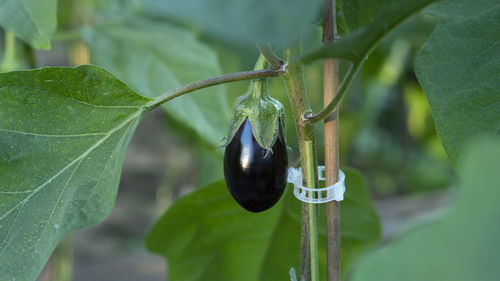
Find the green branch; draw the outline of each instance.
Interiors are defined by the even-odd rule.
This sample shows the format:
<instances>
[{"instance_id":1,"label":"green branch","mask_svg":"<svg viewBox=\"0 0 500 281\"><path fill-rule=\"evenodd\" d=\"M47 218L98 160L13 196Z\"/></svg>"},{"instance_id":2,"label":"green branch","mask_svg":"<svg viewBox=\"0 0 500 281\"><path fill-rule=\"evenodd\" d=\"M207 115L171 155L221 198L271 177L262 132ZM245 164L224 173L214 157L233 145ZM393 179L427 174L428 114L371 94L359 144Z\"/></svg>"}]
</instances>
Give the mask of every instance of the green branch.
<instances>
[{"instance_id":1,"label":"green branch","mask_svg":"<svg viewBox=\"0 0 500 281\"><path fill-rule=\"evenodd\" d=\"M288 66L286 71L281 75L284 80L290 102L297 132L302 172L303 184L311 188L318 188L317 173L317 163L314 130L314 124L311 122L305 122L303 115L310 111L310 105L303 77L302 63L295 61L291 61ZM317 227L318 219L318 215L317 204L302 203L301 234L300 267L300 275L299 280L307 280L318 281L319 277L317 235L318 231ZM286 51L286 61L299 51L299 49L290 49Z\"/></svg>"},{"instance_id":2,"label":"green branch","mask_svg":"<svg viewBox=\"0 0 500 281\"><path fill-rule=\"evenodd\" d=\"M379 42L384 38L396 27L413 15L438 0L403 0L391 5L388 5L371 25L361 28L335 41L335 42L310 53L303 55L300 59L305 63L320 59L333 58L350 60L353 64L334 99L318 114L309 113L304 116L305 120L316 122L327 117L330 112L337 106L342 98L345 94L353 79L365 60Z\"/></svg>"},{"instance_id":3,"label":"green branch","mask_svg":"<svg viewBox=\"0 0 500 281\"><path fill-rule=\"evenodd\" d=\"M149 111L157 107L166 102L183 95L197 90L221 84L238 81L256 79L260 78L275 77L279 75L284 72L286 68L286 64L284 64L278 69L271 69L248 71L229 74L206 79L191 83L181 87L168 92L156 98L148 104L146 106L146 111Z\"/></svg>"},{"instance_id":4,"label":"green branch","mask_svg":"<svg viewBox=\"0 0 500 281\"><path fill-rule=\"evenodd\" d=\"M360 68L361 68L362 63L357 63L352 65L344 80L335 96L327 106L318 113L316 114L309 112L305 114L304 119L313 122L317 122L327 117L336 107L340 102L342 98L346 93L353 79Z\"/></svg>"},{"instance_id":5,"label":"green branch","mask_svg":"<svg viewBox=\"0 0 500 281\"><path fill-rule=\"evenodd\" d=\"M311 281L320 281L319 273L318 230L318 207L313 204L308 204L309 245L310 251L310 261ZM304 172L307 176L306 177L306 183L305 181L307 187L318 188L318 184L317 180L316 180L318 176L317 171L317 160L315 156L316 153L313 141L306 141L303 146L306 150L303 154L309 158L303 159L306 169Z\"/></svg>"},{"instance_id":6,"label":"green branch","mask_svg":"<svg viewBox=\"0 0 500 281\"><path fill-rule=\"evenodd\" d=\"M79 29L76 29L72 30L61 30L56 32L52 38L53 41L68 41L75 40L81 38L81 33Z\"/></svg>"},{"instance_id":7,"label":"green branch","mask_svg":"<svg viewBox=\"0 0 500 281\"><path fill-rule=\"evenodd\" d=\"M9 32L5 31L5 38L4 36L5 43L4 56L2 61L0 65L0 72L5 72L13 70L15 68L16 52L16 38L14 34Z\"/></svg>"}]
</instances>

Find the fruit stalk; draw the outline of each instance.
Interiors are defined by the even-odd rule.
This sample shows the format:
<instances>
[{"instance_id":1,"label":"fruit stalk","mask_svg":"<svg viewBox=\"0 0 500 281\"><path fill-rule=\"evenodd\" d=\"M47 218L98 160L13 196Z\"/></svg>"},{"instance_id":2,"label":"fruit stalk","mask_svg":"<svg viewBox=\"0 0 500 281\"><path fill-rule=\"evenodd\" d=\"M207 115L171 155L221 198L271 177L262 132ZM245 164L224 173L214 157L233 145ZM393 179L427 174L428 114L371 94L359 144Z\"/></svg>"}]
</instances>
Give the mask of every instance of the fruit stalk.
<instances>
[{"instance_id":1,"label":"fruit stalk","mask_svg":"<svg viewBox=\"0 0 500 281\"><path fill-rule=\"evenodd\" d=\"M336 201L326 203L326 222L327 244L327 281L340 281L341 250L340 231L340 203ZM333 185L338 179L339 163L339 139L338 106L336 106L332 112L324 119L324 140L325 162L325 186ZM323 95L325 108L334 99L338 86L338 59L325 59L323 62ZM335 0L325 0L323 15L323 32L322 41L325 45L334 42L337 34L336 25Z\"/></svg>"},{"instance_id":2,"label":"fruit stalk","mask_svg":"<svg viewBox=\"0 0 500 281\"><path fill-rule=\"evenodd\" d=\"M290 48L285 53L285 61L289 61L286 71L282 73L285 84L292 109L299 143L303 183L305 185L312 188L318 188L317 173L317 162L314 135L314 124L302 118L306 113L311 111L308 95L305 88L302 69L302 65L298 62L294 62L291 58L296 54L300 52L300 48ZM307 280L318 281L319 265L318 267L317 226L318 222L317 215L317 205L306 203L302 203L301 243L300 270L300 275L299 280Z\"/></svg>"},{"instance_id":3,"label":"fruit stalk","mask_svg":"<svg viewBox=\"0 0 500 281\"><path fill-rule=\"evenodd\" d=\"M267 82L266 79L261 78L263 79L257 79L253 80L252 84L253 88L250 94L256 98L258 99L262 99L268 96L267 86ZM268 65L268 61L266 59L263 55L259 55L258 59L255 65L254 70L262 70L266 69Z\"/></svg>"}]
</instances>

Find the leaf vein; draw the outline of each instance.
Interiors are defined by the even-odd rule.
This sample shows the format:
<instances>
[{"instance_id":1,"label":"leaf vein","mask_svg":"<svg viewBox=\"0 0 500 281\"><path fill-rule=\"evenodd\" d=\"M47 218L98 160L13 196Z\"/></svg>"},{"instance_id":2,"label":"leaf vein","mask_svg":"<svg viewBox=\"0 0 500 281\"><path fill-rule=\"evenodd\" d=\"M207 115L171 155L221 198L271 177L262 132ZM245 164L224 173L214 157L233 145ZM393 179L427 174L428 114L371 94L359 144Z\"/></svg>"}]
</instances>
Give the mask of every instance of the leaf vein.
<instances>
[{"instance_id":1,"label":"leaf vein","mask_svg":"<svg viewBox=\"0 0 500 281\"><path fill-rule=\"evenodd\" d=\"M69 138L78 137L97 136L104 135L108 134L104 132L95 133L79 134L58 135L54 134L55 135L49 134L43 134L28 132L19 131L15 130L3 129L0 128L0 132L4 132L18 134L29 135L37 137L58 138Z\"/></svg>"},{"instance_id":2,"label":"leaf vein","mask_svg":"<svg viewBox=\"0 0 500 281\"><path fill-rule=\"evenodd\" d=\"M18 204L6 212L0 217L0 221L6 217L13 211L22 204L27 201L45 186L52 182L52 180L59 176L66 170L88 155L100 145L114 133L139 116L143 109L136 111L136 113L132 115L123 122L116 127L109 131L104 137L99 140L93 145L90 147L83 153L70 163L64 167L52 177L36 188L35 188L33 192Z\"/></svg>"},{"instance_id":3,"label":"leaf vein","mask_svg":"<svg viewBox=\"0 0 500 281\"><path fill-rule=\"evenodd\" d=\"M73 97L72 91L68 90L67 90L70 94L71 92L71 97L66 96L53 92L50 91L37 88L33 88L25 86L6 86L4 87L0 87L0 91L4 90L17 89L26 89L33 93L38 92L47 93L45 94L55 95L60 97L66 100L68 100L88 106L92 107L101 108L127 109L139 109L142 107L140 106L132 106L118 105L120 106L114 105L116 106L110 105L103 105L91 104L77 99Z\"/></svg>"}]
</instances>

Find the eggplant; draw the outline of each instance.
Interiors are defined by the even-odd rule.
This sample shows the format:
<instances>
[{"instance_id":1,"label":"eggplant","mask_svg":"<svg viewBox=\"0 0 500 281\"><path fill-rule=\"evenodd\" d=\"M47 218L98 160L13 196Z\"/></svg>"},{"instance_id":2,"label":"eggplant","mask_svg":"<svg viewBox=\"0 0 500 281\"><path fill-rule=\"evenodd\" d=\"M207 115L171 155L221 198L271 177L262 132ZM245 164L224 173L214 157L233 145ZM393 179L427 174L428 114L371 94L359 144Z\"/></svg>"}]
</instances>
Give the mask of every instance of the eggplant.
<instances>
[{"instance_id":1,"label":"eggplant","mask_svg":"<svg viewBox=\"0 0 500 281\"><path fill-rule=\"evenodd\" d=\"M285 189L287 181L287 169L288 165L287 150L284 137L283 128L279 127L279 134L272 148L268 149L261 147L254 136L250 120L246 119L226 147L224 158L224 174L228 189L235 200L245 209L252 212L260 212L268 209L277 203L281 197Z\"/></svg>"}]
</instances>

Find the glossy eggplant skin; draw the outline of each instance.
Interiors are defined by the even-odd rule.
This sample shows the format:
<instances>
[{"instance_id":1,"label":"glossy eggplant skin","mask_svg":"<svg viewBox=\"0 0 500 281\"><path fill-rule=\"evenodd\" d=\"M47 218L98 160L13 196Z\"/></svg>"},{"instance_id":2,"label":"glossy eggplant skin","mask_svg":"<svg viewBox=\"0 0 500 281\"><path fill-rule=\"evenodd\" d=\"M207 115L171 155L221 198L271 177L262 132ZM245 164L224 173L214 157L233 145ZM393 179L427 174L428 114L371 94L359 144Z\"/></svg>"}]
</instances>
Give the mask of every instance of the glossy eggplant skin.
<instances>
[{"instance_id":1,"label":"glossy eggplant skin","mask_svg":"<svg viewBox=\"0 0 500 281\"><path fill-rule=\"evenodd\" d=\"M252 134L252 127L250 121L246 119L226 148L224 156L224 173L226 182L229 190L234 199L245 209L252 212L261 212L273 206L281 197L285 189L287 181L287 169L288 165L286 145L284 139L282 128L275 143L272 147L272 151L266 154L266 150L259 145Z\"/></svg>"}]
</instances>

